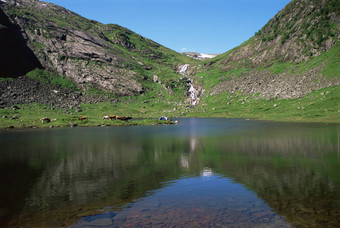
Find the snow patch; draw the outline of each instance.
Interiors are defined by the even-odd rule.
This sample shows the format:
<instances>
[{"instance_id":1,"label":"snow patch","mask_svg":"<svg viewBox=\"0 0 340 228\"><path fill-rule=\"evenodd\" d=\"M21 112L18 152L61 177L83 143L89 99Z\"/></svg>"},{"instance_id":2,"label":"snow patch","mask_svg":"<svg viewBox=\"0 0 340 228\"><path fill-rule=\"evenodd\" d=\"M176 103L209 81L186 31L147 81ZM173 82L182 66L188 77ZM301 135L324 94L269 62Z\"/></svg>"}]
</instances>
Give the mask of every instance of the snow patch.
<instances>
[{"instance_id":1,"label":"snow patch","mask_svg":"<svg viewBox=\"0 0 340 228\"><path fill-rule=\"evenodd\" d=\"M209 59L213 58L219 55L220 54L206 54L195 52L183 52L183 54L189 57L200 60Z\"/></svg>"},{"instance_id":2,"label":"snow patch","mask_svg":"<svg viewBox=\"0 0 340 228\"><path fill-rule=\"evenodd\" d=\"M218 55L214 54L200 54L201 59L202 58L206 58L210 59L215 57Z\"/></svg>"}]
</instances>

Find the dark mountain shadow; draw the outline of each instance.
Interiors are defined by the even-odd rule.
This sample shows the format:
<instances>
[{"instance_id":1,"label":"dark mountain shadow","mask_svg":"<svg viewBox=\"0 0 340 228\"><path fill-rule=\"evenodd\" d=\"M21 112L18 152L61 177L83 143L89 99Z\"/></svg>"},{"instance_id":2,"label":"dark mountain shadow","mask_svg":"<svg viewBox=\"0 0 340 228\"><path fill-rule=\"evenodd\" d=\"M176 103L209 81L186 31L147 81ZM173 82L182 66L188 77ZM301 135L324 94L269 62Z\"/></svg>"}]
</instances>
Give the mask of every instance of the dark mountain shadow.
<instances>
[{"instance_id":1,"label":"dark mountain shadow","mask_svg":"<svg viewBox=\"0 0 340 228\"><path fill-rule=\"evenodd\" d=\"M41 64L31 49L27 45L27 41L24 37L24 33L21 31L19 26L12 23L4 12L0 8L0 77L18 77L24 75L28 72L36 68L42 68Z\"/></svg>"}]
</instances>

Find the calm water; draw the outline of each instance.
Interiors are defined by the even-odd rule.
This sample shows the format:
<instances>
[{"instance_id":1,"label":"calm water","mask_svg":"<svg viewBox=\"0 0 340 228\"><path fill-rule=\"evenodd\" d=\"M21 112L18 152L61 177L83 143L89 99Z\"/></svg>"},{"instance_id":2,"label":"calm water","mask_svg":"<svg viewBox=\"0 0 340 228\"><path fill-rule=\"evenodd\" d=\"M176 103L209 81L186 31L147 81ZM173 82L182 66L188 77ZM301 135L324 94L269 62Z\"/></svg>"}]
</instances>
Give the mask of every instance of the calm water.
<instances>
[{"instance_id":1,"label":"calm water","mask_svg":"<svg viewBox=\"0 0 340 228\"><path fill-rule=\"evenodd\" d=\"M17 130L0 131L0 227L6 227L265 227L340 227L340 125L332 124L278 123L224 119L180 119L177 126L83 128Z\"/></svg>"}]
</instances>

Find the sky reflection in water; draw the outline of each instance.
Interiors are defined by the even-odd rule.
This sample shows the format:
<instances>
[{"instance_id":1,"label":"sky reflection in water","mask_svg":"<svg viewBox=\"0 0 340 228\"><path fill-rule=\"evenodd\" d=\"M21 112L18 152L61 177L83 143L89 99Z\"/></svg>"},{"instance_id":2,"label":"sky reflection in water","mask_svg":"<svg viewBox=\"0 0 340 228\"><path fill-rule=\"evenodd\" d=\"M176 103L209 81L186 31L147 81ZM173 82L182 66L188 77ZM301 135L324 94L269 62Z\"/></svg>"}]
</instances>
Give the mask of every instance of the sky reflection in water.
<instances>
[{"instance_id":1,"label":"sky reflection in water","mask_svg":"<svg viewBox=\"0 0 340 228\"><path fill-rule=\"evenodd\" d=\"M77 224L71 227L97 226L112 227L151 227L155 226L172 227L217 227L221 226L246 227L257 227L261 226L272 227L291 227L288 223L284 222L283 218L272 211L263 200L259 199L254 192L248 190L240 184L234 183L229 179L214 175L210 169L206 168L202 172L200 177L186 178L174 181L168 186L158 190L152 191L149 196L136 201L119 211L114 212L110 211L96 215L88 216L81 219Z\"/></svg>"}]
</instances>

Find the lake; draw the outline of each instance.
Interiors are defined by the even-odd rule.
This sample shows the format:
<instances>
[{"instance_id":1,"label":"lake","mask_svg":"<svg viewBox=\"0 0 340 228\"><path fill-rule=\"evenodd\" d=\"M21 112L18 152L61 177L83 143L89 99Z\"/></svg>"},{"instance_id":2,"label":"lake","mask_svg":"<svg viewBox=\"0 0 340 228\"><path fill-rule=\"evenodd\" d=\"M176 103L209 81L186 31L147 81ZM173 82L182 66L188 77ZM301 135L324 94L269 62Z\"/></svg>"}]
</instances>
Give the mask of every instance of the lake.
<instances>
[{"instance_id":1,"label":"lake","mask_svg":"<svg viewBox=\"0 0 340 228\"><path fill-rule=\"evenodd\" d=\"M40 129L0 130L0 227L7 227L340 227L340 124L300 123L280 123L234 119L205 118L182 118L177 125L154 126Z\"/></svg>"}]
</instances>

